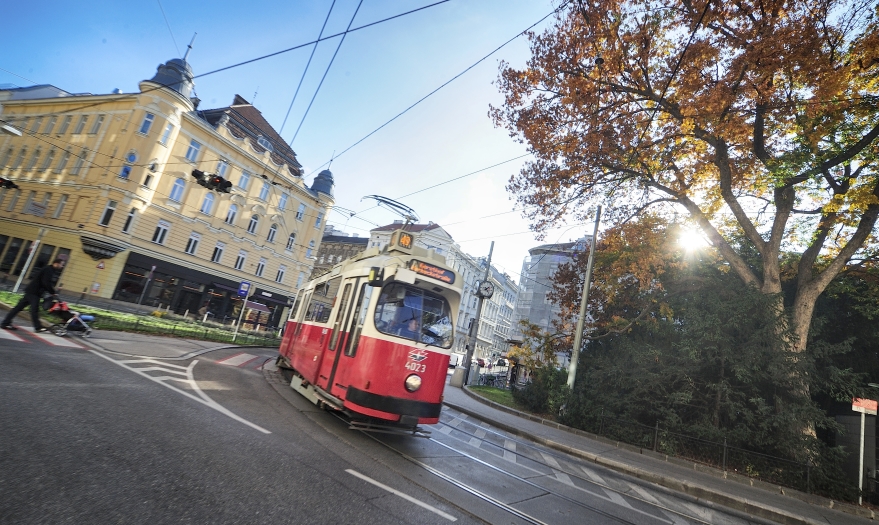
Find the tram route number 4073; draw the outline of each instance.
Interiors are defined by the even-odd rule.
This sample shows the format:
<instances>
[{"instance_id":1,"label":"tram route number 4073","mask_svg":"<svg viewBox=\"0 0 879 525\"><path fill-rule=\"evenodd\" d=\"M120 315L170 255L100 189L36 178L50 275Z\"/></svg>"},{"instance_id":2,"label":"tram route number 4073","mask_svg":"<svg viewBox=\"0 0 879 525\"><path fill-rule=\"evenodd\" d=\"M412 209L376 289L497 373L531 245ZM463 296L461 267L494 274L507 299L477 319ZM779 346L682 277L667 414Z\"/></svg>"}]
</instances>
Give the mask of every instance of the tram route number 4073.
<instances>
[{"instance_id":1,"label":"tram route number 4073","mask_svg":"<svg viewBox=\"0 0 879 525\"><path fill-rule=\"evenodd\" d=\"M405 368L411 371L416 372L422 372L422 373L426 371L426 365L424 364L413 362L406 362Z\"/></svg>"}]
</instances>

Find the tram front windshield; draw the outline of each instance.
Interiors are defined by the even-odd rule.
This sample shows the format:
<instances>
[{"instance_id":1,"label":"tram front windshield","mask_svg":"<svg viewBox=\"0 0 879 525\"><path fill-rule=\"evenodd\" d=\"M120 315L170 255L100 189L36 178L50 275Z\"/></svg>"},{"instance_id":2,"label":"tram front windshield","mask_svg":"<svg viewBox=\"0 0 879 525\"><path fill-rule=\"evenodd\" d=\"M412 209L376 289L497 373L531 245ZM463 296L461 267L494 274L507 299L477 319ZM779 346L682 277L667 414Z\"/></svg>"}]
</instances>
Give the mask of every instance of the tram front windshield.
<instances>
[{"instance_id":1,"label":"tram front windshield","mask_svg":"<svg viewBox=\"0 0 879 525\"><path fill-rule=\"evenodd\" d=\"M453 329L449 303L444 297L424 290L399 283L392 283L383 287L376 307L374 320L376 328L382 333L445 348L450 348L453 340Z\"/></svg>"}]
</instances>

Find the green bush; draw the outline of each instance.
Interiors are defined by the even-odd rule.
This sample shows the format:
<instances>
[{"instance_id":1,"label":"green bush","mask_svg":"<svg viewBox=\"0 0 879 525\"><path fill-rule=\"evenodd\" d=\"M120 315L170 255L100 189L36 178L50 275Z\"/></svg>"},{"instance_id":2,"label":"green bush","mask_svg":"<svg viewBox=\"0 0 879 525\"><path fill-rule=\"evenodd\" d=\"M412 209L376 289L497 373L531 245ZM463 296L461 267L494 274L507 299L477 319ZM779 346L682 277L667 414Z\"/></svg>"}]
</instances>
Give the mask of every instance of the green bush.
<instances>
[{"instance_id":1,"label":"green bush","mask_svg":"<svg viewBox=\"0 0 879 525\"><path fill-rule=\"evenodd\" d=\"M528 410L541 414L556 414L564 404L567 397L566 374L564 370L552 368L540 368L533 372L531 382L524 387L520 388L515 385L512 386L513 399Z\"/></svg>"}]
</instances>

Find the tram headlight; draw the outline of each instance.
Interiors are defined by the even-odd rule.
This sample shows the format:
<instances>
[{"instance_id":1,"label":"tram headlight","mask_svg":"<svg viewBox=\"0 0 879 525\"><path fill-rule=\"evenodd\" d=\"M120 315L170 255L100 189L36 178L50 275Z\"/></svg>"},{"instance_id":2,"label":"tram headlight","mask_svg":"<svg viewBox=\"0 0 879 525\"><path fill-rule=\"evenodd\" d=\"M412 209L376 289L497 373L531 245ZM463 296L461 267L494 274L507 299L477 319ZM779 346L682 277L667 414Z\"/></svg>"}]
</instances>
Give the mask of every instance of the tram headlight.
<instances>
[{"instance_id":1,"label":"tram headlight","mask_svg":"<svg viewBox=\"0 0 879 525\"><path fill-rule=\"evenodd\" d=\"M415 374L410 374L405 380L404 385L407 391L414 392L418 390L422 386L422 381L421 377Z\"/></svg>"}]
</instances>

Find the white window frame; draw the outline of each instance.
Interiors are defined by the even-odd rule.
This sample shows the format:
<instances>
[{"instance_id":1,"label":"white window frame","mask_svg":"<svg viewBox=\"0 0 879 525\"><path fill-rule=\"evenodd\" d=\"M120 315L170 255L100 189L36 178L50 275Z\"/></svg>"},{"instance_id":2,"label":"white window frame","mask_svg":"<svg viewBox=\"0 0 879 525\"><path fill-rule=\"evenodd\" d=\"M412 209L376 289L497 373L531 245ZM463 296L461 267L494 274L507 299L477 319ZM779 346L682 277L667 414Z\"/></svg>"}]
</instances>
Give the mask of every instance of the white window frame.
<instances>
[{"instance_id":1,"label":"white window frame","mask_svg":"<svg viewBox=\"0 0 879 525\"><path fill-rule=\"evenodd\" d=\"M305 203L301 203L298 208L297 211L296 216L295 216L297 220L303 220L306 209Z\"/></svg>"},{"instance_id":2,"label":"white window frame","mask_svg":"<svg viewBox=\"0 0 879 525\"><path fill-rule=\"evenodd\" d=\"M155 114L148 112L146 112L142 121L142 123L138 130L138 134L144 135L148 135L155 120Z\"/></svg>"},{"instance_id":3,"label":"white window frame","mask_svg":"<svg viewBox=\"0 0 879 525\"><path fill-rule=\"evenodd\" d=\"M136 208L132 208L127 216L122 229L122 233L129 233L131 227L133 223L136 213Z\"/></svg>"},{"instance_id":4,"label":"white window frame","mask_svg":"<svg viewBox=\"0 0 879 525\"><path fill-rule=\"evenodd\" d=\"M316 229L320 229L322 221L323 221L324 214L323 212L319 212L316 218L314 228Z\"/></svg>"},{"instance_id":5,"label":"white window frame","mask_svg":"<svg viewBox=\"0 0 879 525\"><path fill-rule=\"evenodd\" d=\"M218 162L216 170L216 174L220 176L225 178L229 168L229 163L225 160L220 159Z\"/></svg>"},{"instance_id":6,"label":"white window frame","mask_svg":"<svg viewBox=\"0 0 879 525\"><path fill-rule=\"evenodd\" d=\"M258 197L261 200L266 201L268 197L270 189L271 186L269 182L264 181Z\"/></svg>"},{"instance_id":7,"label":"white window frame","mask_svg":"<svg viewBox=\"0 0 879 525\"><path fill-rule=\"evenodd\" d=\"M221 242L217 242L212 253L211 262L220 263L222 258L225 247L225 243Z\"/></svg>"},{"instance_id":8,"label":"white window frame","mask_svg":"<svg viewBox=\"0 0 879 525\"><path fill-rule=\"evenodd\" d=\"M169 222L163 220L159 220L151 241L156 244L163 245L171 226Z\"/></svg>"},{"instance_id":9,"label":"white window frame","mask_svg":"<svg viewBox=\"0 0 879 525\"><path fill-rule=\"evenodd\" d=\"M289 234L285 250L292 251L295 246L296 236L295 231L294 233Z\"/></svg>"},{"instance_id":10,"label":"white window frame","mask_svg":"<svg viewBox=\"0 0 879 525\"><path fill-rule=\"evenodd\" d=\"M288 202L289 196L285 193L281 192L279 199L278 208L279 210L284 211Z\"/></svg>"},{"instance_id":11,"label":"white window frame","mask_svg":"<svg viewBox=\"0 0 879 525\"><path fill-rule=\"evenodd\" d=\"M267 236L267 242L272 243L274 243L278 228L277 224L272 224L269 229Z\"/></svg>"},{"instance_id":12,"label":"white window frame","mask_svg":"<svg viewBox=\"0 0 879 525\"><path fill-rule=\"evenodd\" d=\"M201 239L201 235L196 232L192 232L187 242L184 252L190 255L196 255L197 249Z\"/></svg>"},{"instance_id":13,"label":"white window frame","mask_svg":"<svg viewBox=\"0 0 879 525\"><path fill-rule=\"evenodd\" d=\"M68 162L71 155L71 153L69 149L63 151L62 155L54 171L56 173L62 173Z\"/></svg>"},{"instance_id":14,"label":"white window frame","mask_svg":"<svg viewBox=\"0 0 879 525\"><path fill-rule=\"evenodd\" d=\"M275 280L275 282L282 283L285 276L286 270L286 266L282 265L280 265L277 272Z\"/></svg>"},{"instance_id":15,"label":"white window frame","mask_svg":"<svg viewBox=\"0 0 879 525\"><path fill-rule=\"evenodd\" d=\"M243 250L240 250L236 259L234 266L234 270L242 270L246 262L247 256L247 252Z\"/></svg>"},{"instance_id":16,"label":"white window frame","mask_svg":"<svg viewBox=\"0 0 879 525\"><path fill-rule=\"evenodd\" d=\"M57 122L57 116L53 115L52 115L47 122L47 123L43 131L43 134L51 134L52 131L54 127Z\"/></svg>"},{"instance_id":17,"label":"white window frame","mask_svg":"<svg viewBox=\"0 0 879 525\"><path fill-rule=\"evenodd\" d=\"M247 232L255 235L259 226L260 218L258 214L253 214L250 219L249 224L248 222Z\"/></svg>"},{"instance_id":18,"label":"white window frame","mask_svg":"<svg viewBox=\"0 0 879 525\"><path fill-rule=\"evenodd\" d=\"M235 221L237 217L238 209L237 205L231 204L227 213L226 217L224 221L227 224L234 225Z\"/></svg>"},{"instance_id":19,"label":"white window frame","mask_svg":"<svg viewBox=\"0 0 879 525\"><path fill-rule=\"evenodd\" d=\"M69 197L70 196L66 194L62 194L60 198L57 206L52 216L53 219L58 219L63 212L64 208Z\"/></svg>"},{"instance_id":20,"label":"white window frame","mask_svg":"<svg viewBox=\"0 0 879 525\"><path fill-rule=\"evenodd\" d=\"M167 146L168 140L174 128L174 124L168 123L159 141L160 145Z\"/></svg>"},{"instance_id":21,"label":"white window frame","mask_svg":"<svg viewBox=\"0 0 879 525\"><path fill-rule=\"evenodd\" d=\"M94 122L91 127L88 133L91 134L97 134L106 116L101 113Z\"/></svg>"},{"instance_id":22,"label":"white window frame","mask_svg":"<svg viewBox=\"0 0 879 525\"><path fill-rule=\"evenodd\" d=\"M106 205L98 224L101 226L109 226L116 209L118 202L113 200L109 200Z\"/></svg>"},{"instance_id":23,"label":"white window frame","mask_svg":"<svg viewBox=\"0 0 879 525\"><path fill-rule=\"evenodd\" d=\"M247 171L243 171L239 179L237 186L243 190L247 190L251 176L251 174Z\"/></svg>"},{"instance_id":24,"label":"white window frame","mask_svg":"<svg viewBox=\"0 0 879 525\"><path fill-rule=\"evenodd\" d=\"M73 134L81 134L83 131L88 120L88 115L81 115L79 120L73 132Z\"/></svg>"},{"instance_id":25,"label":"white window frame","mask_svg":"<svg viewBox=\"0 0 879 525\"><path fill-rule=\"evenodd\" d=\"M185 156L186 160L193 163L197 162L198 157L201 147L201 143L192 138L189 147Z\"/></svg>"},{"instance_id":26,"label":"white window frame","mask_svg":"<svg viewBox=\"0 0 879 525\"><path fill-rule=\"evenodd\" d=\"M263 273L264 273L267 261L268 260L264 258L260 258L258 263L256 267L255 276L260 277L262 277Z\"/></svg>"},{"instance_id":27,"label":"white window frame","mask_svg":"<svg viewBox=\"0 0 879 525\"><path fill-rule=\"evenodd\" d=\"M207 192L204 197L203 201L200 207L200 212L204 214L211 214L214 205L215 199L213 192Z\"/></svg>"},{"instance_id":28,"label":"white window frame","mask_svg":"<svg viewBox=\"0 0 879 525\"><path fill-rule=\"evenodd\" d=\"M67 115L62 122L62 123L61 127L58 132L58 135L62 135L66 133L72 121L72 115Z\"/></svg>"},{"instance_id":29,"label":"white window frame","mask_svg":"<svg viewBox=\"0 0 879 525\"><path fill-rule=\"evenodd\" d=\"M174 183L172 187L171 191L169 195L169 199L176 202L182 202L185 189L185 181L181 178L177 178Z\"/></svg>"}]
</instances>

